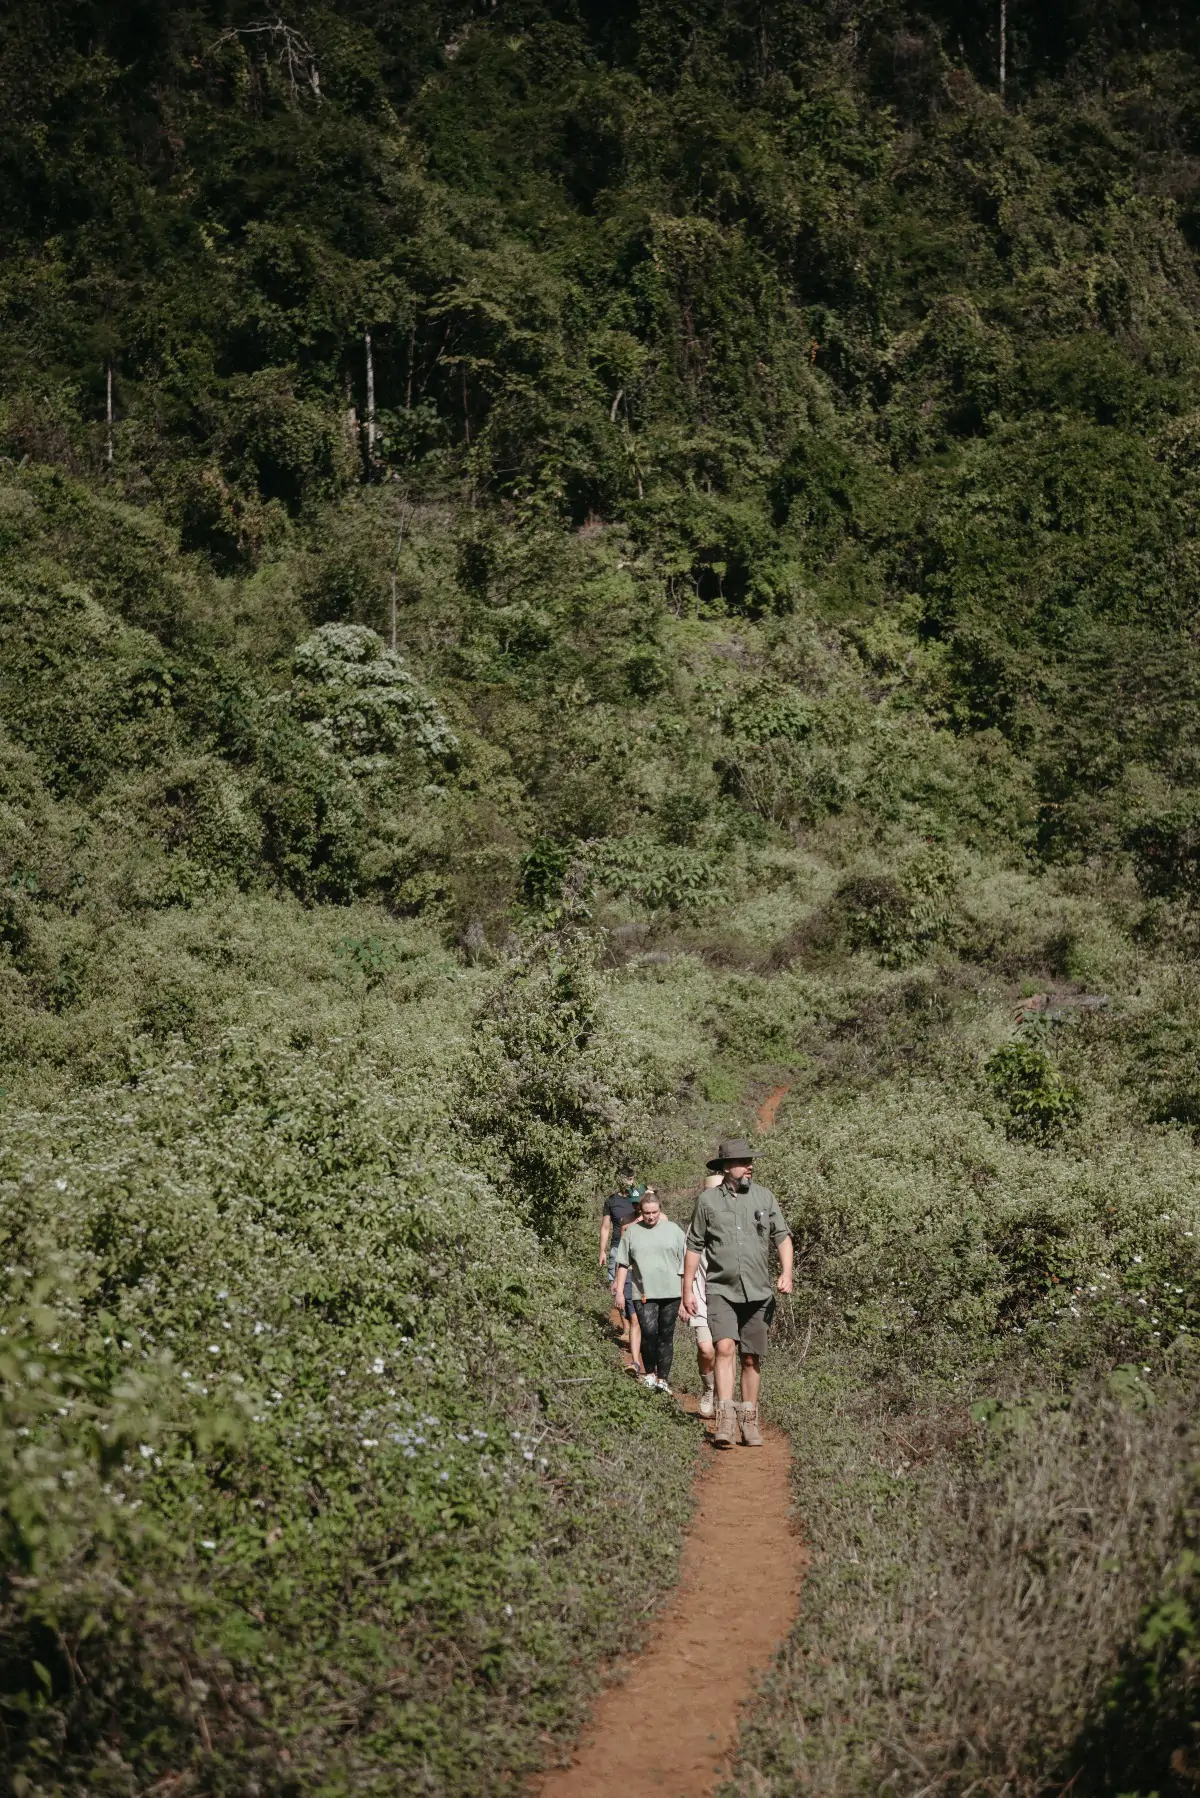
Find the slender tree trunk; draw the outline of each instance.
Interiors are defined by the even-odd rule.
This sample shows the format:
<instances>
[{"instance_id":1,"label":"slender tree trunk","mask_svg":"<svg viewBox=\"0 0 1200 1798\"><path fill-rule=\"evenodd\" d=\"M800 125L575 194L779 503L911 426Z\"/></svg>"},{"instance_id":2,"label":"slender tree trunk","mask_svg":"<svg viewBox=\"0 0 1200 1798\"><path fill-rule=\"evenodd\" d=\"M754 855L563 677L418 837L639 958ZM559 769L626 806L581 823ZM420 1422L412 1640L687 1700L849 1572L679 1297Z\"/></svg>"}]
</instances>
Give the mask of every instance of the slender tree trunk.
<instances>
[{"instance_id":1,"label":"slender tree trunk","mask_svg":"<svg viewBox=\"0 0 1200 1798\"><path fill-rule=\"evenodd\" d=\"M468 399L467 379L465 363L460 365L461 378L462 400L464 413L465 439L467 447L471 447L471 434Z\"/></svg>"},{"instance_id":2,"label":"slender tree trunk","mask_svg":"<svg viewBox=\"0 0 1200 1798\"><path fill-rule=\"evenodd\" d=\"M406 392L406 409L412 411L413 380L415 350L415 319L410 328L408 347L408 362Z\"/></svg>"},{"instance_id":3,"label":"slender tree trunk","mask_svg":"<svg viewBox=\"0 0 1200 1798\"><path fill-rule=\"evenodd\" d=\"M395 653L397 648L397 577L394 572L391 578L391 617L390 644L392 652Z\"/></svg>"},{"instance_id":4,"label":"slender tree trunk","mask_svg":"<svg viewBox=\"0 0 1200 1798\"><path fill-rule=\"evenodd\" d=\"M376 431L375 376L371 332L367 328L364 333L366 380L366 449L368 472L374 463Z\"/></svg>"},{"instance_id":5,"label":"slender tree trunk","mask_svg":"<svg viewBox=\"0 0 1200 1798\"><path fill-rule=\"evenodd\" d=\"M1005 100L1006 90L1007 60L1007 0L999 0L999 90L1002 104Z\"/></svg>"},{"instance_id":6,"label":"slender tree trunk","mask_svg":"<svg viewBox=\"0 0 1200 1798\"><path fill-rule=\"evenodd\" d=\"M113 365L111 360L107 363L106 380L106 464L110 470L114 460L114 438Z\"/></svg>"}]
</instances>

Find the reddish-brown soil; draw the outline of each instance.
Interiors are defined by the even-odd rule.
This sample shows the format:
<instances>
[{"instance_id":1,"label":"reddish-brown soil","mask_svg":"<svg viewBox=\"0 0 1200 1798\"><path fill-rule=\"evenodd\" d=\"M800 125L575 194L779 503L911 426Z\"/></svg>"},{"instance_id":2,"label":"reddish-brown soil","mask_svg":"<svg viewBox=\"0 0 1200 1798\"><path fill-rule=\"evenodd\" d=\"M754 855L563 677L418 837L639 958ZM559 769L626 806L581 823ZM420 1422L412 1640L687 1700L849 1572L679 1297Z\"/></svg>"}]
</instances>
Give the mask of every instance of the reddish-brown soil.
<instances>
[{"instance_id":1,"label":"reddish-brown soil","mask_svg":"<svg viewBox=\"0 0 1200 1798\"><path fill-rule=\"evenodd\" d=\"M780 1432L769 1430L764 1449L704 1450L706 1464L697 1480L697 1507L681 1560L679 1584L663 1606L644 1651L629 1664L626 1681L602 1689L571 1766L548 1775L539 1785L540 1798L650 1798L705 1798L727 1772L741 1704L794 1620L801 1577L801 1549L789 1516L788 1441ZM692 1411L696 1399L681 1400Z\"/></svg>"},{"instance_id":2,"label":"reddish-brown soil","mask_svg":"<svg viewBox=\"0 0 1200 1798\"><path fill-rule=\"evenodd\" d=\"M759 1131L766 1132L773 1129L780 1105L791 1089L789 1083L775 1087L758 1106L757 1121Z\"/></svg>"}]
</instances>

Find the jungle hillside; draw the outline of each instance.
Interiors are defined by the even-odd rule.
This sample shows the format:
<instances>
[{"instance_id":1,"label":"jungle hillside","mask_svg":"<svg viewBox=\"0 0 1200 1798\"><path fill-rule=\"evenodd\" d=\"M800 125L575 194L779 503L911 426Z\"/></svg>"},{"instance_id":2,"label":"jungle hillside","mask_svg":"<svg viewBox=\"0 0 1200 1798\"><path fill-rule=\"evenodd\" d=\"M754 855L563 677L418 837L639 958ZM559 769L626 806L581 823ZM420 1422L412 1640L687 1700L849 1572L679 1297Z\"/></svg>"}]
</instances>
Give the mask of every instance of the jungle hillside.
<instances>
[{"instance_id":1,"label":"jungle hillside","mask_svg":"<svg viewBox=\"0 0 1200 1798\"><path fill-rule=\"evenodd\" d=\"M15 1798L485 1798L565 1756L604 1663L628 1657L674 1573L700 1441L695 1423L620 1376L595 1260L600 1198L628 1158L683 1222L715 1138L751 1131L773 1093L758 1165L795 1231L798 1284L777 1318L763 1410L788 1432L809 1569L799 1618L745 1722L727 1798L1188 1797L1200 1784L1200 971L1200 14L1171 0L405 0L298 1L278 13L236 0L8 0L0 30L0 1770Z\"/></svg>"}]
</instances>

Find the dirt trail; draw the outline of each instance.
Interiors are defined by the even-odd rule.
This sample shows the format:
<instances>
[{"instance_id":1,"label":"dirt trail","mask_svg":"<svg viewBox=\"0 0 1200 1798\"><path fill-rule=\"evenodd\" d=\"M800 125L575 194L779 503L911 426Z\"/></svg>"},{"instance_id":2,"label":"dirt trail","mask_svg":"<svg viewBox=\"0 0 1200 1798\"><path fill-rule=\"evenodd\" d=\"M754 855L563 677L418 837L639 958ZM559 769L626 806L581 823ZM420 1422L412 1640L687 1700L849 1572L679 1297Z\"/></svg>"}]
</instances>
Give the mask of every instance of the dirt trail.
<instances>
[{"instance_id":1,"label":"dirt trail","mask_svg":"<svg viewBox=\"0 0 1200 1798\"><path fill-rule=\"evenodd\" d=\"M790 1083L775 1087L764 1099L757 1110L757 1123L760 1131L767 1132L773 1129L780 1105L791 1089Z\"/></svg>"},{"instance_id":2,"label":"dirt trail","mask_svg":"<svg viewBox=\"0 0 1200 1798\"><path fill-rule=\"evenodd\" d=\"M771 1430L763 1450L704 1451L707 1464L697 1480L697 1507L681 1561L679 1584L663 1608L646 1649L631 1666L628 1684L608 1687L599 1696L571 1767L551 1774L540 1785L540 1798L609 1798L617 1791L629 1798L705 1798L725 1775L738 1724L738 1708L795 1618L803 1557L790 1525L789 1444L781 1433ZM694 1410L695 1398L681 1401Z\"/></svg>"},{"instance_id":3,"label":"dirt trail","mask_svg":"<svg viewBox=\"0 0 1200 1798\"><path fill-rule=\"evenodd\" d=\"M678 1584L663 1606L644 1650L630 1666L628 1683L608 1685L598 1698L569 1767L547 1774L534 1788L539 1798L609 1798L617 1791L629 1798L706 1798L728 1772L741 1705L795 1618L804 1558L790 1519L789 1444L783 1433L766 1428L764 1449L706 1450L696 1489L696 1508L683 1553ZM790 1086L779 1085L764 1098L756 1113L759 1131L770 1131ZM683 1394L678 1403L694 1413L698 1400Z\"/></svg>"}]
</instances>

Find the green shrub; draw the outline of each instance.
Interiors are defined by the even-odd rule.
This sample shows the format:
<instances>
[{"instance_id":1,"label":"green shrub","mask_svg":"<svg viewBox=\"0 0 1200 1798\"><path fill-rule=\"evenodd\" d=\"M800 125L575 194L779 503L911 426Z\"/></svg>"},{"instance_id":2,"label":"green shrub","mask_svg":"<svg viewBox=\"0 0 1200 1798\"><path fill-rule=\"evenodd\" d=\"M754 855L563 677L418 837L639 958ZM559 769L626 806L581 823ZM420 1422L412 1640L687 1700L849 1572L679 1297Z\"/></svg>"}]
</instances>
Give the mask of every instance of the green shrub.
<instances>
[{"instance_id":1,"label":"green shrub","mask_svg":"<svg viewBox=\"0 0 1200 1798\"><path fill-rule=\"evenodd\" d=\"M360 1052L255 1051L242 1030L199 1059L142 1066L135 1082L95 1090L56 1113L8 1113L2 1135L4 1296L0 1304L0 1534L10 1575L0 1595L0 1652L5 1670L0 1764L6 1786L105 1789L209 1777L215 1760L229 1789L320 1781L338 1791L364 1790L398 1770L443 1792L498 1792L506 1768L537 1762L537 1730L571 1729L584 1685L571 1668L599 1645L628 1643L627 1595L646 1589L645 1545L617 1580L610 1506L625 1488L611 1460L599 1478L578 1417L641 1446L630 1464L629 1497L656 1514L654 1564L668 1577L691 1454L687 1434L640 1408L591 1339L575 1275L544 1264L536 1237L479 1176L431 1144L436 1106L418 1077L406 1105ZM536 1660L541 1697L527 1709L527 1669ZM564 1362L584 1385L559 1383Z\"/></svg>"},{"instance_id":2,"label":"green shrub","mask_svg":"<svg viewBox=\"0 0 1200 1798\"><path fill-rule=\"evenodd\" d=\"M472 1051L464 1073L459 1112L472 1139L486 1151L499 1183L520 1216L545 1239L563 1239L576 1222L584 1204L583 1179L611 1163L631 1125L635 1068L620 1063L602 1028L597 985L586 943L563 948L549 937L509 969L474 1019Z\"/></svg>"},{"instance_id":3,"label":"green shrub","mask_svg":"<svg viewBox=\"0 0 1200 1798\"><path fill-rule=\"evenodd\" d=\"M710 851L663 846L648 839L630 836L588 843L583 850L584 863L598 884L615 894L626 895L652 911L693 913L713 903L722 891L724 879L720 865Z\"/></svg>"},{"instance_id":4,"label":"green shrub","mask_svg":"<svg viewBox=\"0 0 1200 1798\"><path fill-rule=\"evenodd\" d=\"M943 852L931 851L913 856L896 874L850 875L840 883L834 898L834 910L843 922L851 947L875 950L884 966L903 968L927 954L950 933L954 917L953 904L955 880L953 866Z\"/></svg>"},{"instance_id":5,"label":"green shrub","mask_svg":"<svg viewBox=\"0 0 1200 1798\"><path fill-rule=\"evenodd\" d=\"M1028 1043L1010 1043L995 1052L985 1064L985 1077L1007 1111L1007 1126L1012 1133L1042 1143L1051 1141L1079 1116L1079 1094L1064 1081L1050 1057L1040 1046Z\"/></svg>"}]
</instances>

